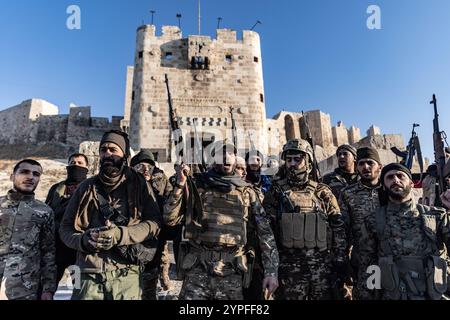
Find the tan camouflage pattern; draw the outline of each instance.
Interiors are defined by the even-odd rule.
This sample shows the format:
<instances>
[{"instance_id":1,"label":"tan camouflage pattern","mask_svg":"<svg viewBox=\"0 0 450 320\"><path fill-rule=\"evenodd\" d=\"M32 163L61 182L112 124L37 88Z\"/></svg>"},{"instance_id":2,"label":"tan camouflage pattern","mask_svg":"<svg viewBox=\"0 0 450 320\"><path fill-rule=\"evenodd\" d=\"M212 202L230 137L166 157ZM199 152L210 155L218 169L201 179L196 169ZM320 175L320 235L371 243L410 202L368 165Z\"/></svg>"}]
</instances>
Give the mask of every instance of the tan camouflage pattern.
<instances>
[{"instance_id":1,"label":"tan camouflage pattern","mask_svg":"<svg viewBox=\"0 0 450 320\"><path fill-rule=\"evenodd\" d=\"M0 291L0 299L15 300L39 300L38 293L39 284L44 292L56 292L55 241L54 217L52 209L40 201L34 199L33 195L21 197L14 191L9 191L7 195L0 198L0 276L1 280Z\"/></svg>"},{"instance_id":2,"label":"tan camouflage pattern","mask_svg":"<svg viewBox=\"0 0 450 320\"><path fill-rule=\"evenodd\" d=\"M216 249L207 248L195 240L189 240L191 248L195 246L199 251L203 262L199 264L198 261L187 268L185 268L188 263L186 257L182 267L185 271L185 277L179 299L211 300L220 299L243 300L243 272L247 267L245 261L239 269L236 261L243 257L244 248L240 246L232 246L233 253L224 252L231 250L221 246ZM249 207L245 207L242 213L242 217L246 217L255 222L255 229L261 253L261 258L265 276L277 277L279 260L274 236L270 225L270 221L257 198L258 196L252 188L248 187L243 189L238 188L243 193L241 197L229 197L229 199L249 199ZM164 220L167 225L174 226L183 222L185 206L182 193L176 194L176 187L164 207ZM198 188L199 193L203 200L209 190ZM223 210L218 207L212 210ZM227 198L228 193L222 195ZM245 219L241 220L245 223Z\"/></svg>"}]
</instances>

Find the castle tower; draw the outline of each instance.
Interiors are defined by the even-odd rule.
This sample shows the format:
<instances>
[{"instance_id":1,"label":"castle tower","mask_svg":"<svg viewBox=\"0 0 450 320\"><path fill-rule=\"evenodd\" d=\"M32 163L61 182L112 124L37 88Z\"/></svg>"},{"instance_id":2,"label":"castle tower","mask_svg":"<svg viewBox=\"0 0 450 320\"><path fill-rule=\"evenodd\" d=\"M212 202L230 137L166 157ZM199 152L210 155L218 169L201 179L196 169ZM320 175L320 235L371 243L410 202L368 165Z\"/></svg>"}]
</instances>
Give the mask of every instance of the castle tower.
<instances>
[{"instance_id":1,"label":"castle tower","mask_svg":"<svg viewBox=\"0 0 450 320\"><path fill-rule=\"evenodd\" d=\"M134 71L128 70L128 79L133 71L131 102L126 101L127 109L131 105L129 116L129 131L132 149L149 148L158 157L158 161L165 162L169 160L174 145L170 141L169 114L164 74L168 75L173 102L186 143L192 142L193 120L197 117L198 129L202 134L203 146L213 139L231 138L231 125L229 108L233 106L236 125L239 131L253 130L252 138L256 146L262 145L265 120L265 99L259 34L252 31L244 31L242 40L238 40L235 30L218 29L216 39L212 39L208 36L190 36L183 38L180 28L172 26L163 26L161 36L155 35L155 25L145 25L138 28ZM240 150L249 147L245 137L240 136L238 142Z\"/></svg>"}]
</instances>

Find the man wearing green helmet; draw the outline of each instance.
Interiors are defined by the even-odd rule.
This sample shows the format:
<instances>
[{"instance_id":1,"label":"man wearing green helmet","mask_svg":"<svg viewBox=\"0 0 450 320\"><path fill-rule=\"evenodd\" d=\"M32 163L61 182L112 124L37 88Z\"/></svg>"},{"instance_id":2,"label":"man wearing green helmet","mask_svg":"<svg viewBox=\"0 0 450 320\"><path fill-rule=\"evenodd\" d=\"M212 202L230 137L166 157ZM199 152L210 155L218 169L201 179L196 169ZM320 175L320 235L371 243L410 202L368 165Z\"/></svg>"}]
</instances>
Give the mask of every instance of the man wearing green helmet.
<instances>
[{"instance_id":1,"label":"man wearing green helmet","mask_svg":"<svg viewBox=\"0 0 450 320\"><path fill-rule=\"evenodd\" d=\"M310 180L309 175L312 169L313 149L307 141L300 139L289 140L284 146L281 157L286 163L286 175L283 179L275 180L273 187L264 200L264 207L272 219L272 223L276 236L280 259L279 272L279 288L275 293L275 299L306 300L317 300L332 299L332 276L345 267L345 251L346 245L344 225L336 199L328 186Z\"/></svg>"}]
</instances>

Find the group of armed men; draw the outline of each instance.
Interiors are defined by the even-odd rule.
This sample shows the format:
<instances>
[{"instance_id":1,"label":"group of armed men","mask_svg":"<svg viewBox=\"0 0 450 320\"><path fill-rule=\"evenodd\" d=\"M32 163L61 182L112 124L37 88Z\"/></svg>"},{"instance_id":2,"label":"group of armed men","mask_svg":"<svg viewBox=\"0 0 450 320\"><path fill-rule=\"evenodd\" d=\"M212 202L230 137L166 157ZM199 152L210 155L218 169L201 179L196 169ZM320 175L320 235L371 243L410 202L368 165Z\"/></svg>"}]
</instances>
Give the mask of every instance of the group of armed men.
<instances>
[{"instance_id":1,"label":"group of armed men","mask_svg":"<svg viewBox=\"0 0 450 320\"><path fill-rule=\"evenodd\" d=\"M67 170L67 179L51 187L45 203L36 200L34 192L43 173L43 167L36 160L26 159L17 163L11 176L13 187L0 201L0 299L51 300L67 266L75 265L79 272L79 285L74 287L72 300L157 299L157 282L161 272L165 287L169 286L167 264L167 240L173 240L178 276L184 280L179 299L192 300L315 300L352 299L356 300L443 299L447 290L447 249L450 244L450 223L446 208L422 205L414 196L411 170L399 163L382 164L376 149L365 147L357 149L347 144L337 148L338 167L319 182L312 180L313 149L307 141L300 139L289 140L283 147L279 171L270 177L262 174L264 155L256 150L249 151L244 159L237 156L236 146L227 141L217 141L211 155L214 160L207 170L193 170L192 166L182 163L175 166L176 174L169 179L156 165L152 154L144 149L131 159L128 136L120 131L109 131L104 134L99 147L100 169L98 174L88 178L88 158L82 154L70 155ZM450 191L439 196L443 207L450 208Z\"/></svg>"}]
</instances>

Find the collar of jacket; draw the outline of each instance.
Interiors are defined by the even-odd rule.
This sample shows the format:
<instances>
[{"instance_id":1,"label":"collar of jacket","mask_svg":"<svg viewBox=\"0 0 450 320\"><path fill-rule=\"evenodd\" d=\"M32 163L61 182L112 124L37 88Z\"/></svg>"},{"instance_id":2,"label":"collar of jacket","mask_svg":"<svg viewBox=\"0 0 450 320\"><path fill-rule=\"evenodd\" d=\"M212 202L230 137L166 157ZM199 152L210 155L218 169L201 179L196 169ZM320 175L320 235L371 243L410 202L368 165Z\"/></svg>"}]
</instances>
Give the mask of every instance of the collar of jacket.
<instances>
[{"instance_id":1,"label":"collar of jacket","mask_svg":"<svg viewBox=\"0 0 450 320\"><path fill-rule=\"evenodd\" d=\"M25 201L31 201L35 199L35 194L33 193L29 194L25 194L20 192L13 189L12 189L8 191L7 196L8 200L16 202Z\"/></svg>"},{"instance_id":2,"label":"collar of jacket","mask_svg":"<svg viewBox=\"0 0 450 320\"><path fill-rule=\"evenodd\" d=\"M362 181L363 180L359 180L357 184L358 188L361 189L365 189L372 190L381 188L381 186L380 182L376 183L378 184L374 186L368 186L363 184Z\"/></svg>"}]
</instances>

